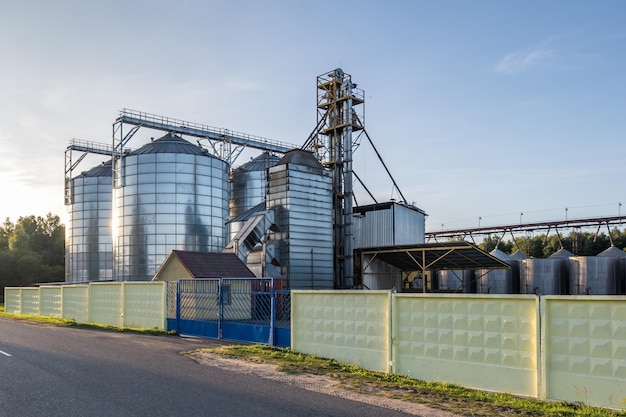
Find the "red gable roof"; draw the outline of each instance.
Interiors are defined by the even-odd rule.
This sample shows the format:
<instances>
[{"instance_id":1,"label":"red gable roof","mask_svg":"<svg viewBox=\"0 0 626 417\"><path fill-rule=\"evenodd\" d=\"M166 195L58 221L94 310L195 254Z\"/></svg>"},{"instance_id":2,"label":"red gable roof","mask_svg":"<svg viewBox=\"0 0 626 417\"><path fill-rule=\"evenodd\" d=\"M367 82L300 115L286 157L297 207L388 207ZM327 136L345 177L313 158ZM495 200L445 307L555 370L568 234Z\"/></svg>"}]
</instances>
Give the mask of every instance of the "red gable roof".
<instances>
[{"instance_id":1,"label":"red gable roof","mask_svg":"<svg viewBox=\"0 0 626 417\"><path fill-rule=\"evenodd\" d=\"M233 253L216 253L196 252L177 250L172 250L172 255L177 257L194 278L255 278L255 276L249 268Z\"/></svg>"}]
</instances>

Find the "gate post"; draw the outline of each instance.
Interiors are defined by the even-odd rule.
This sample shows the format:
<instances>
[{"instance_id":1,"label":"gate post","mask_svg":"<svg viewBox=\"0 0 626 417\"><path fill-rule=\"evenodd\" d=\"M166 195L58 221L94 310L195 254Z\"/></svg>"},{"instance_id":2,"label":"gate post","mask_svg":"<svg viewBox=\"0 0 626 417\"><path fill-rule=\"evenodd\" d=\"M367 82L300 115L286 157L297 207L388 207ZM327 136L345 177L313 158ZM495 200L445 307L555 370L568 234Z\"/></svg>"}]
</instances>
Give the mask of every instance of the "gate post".
<instances>
[{"instance_id":1,"label":"gate post","mask_svg":"<svg viewBox=\"0 0 626 417\"><path fill-rule=\"evenodd\" d=\"M180 334L180 280L176 281L176 299L175 297L176 304L175 309L176 307L176 332Z\"/></svg>"},{"instance_id":2,"label":"gate post","mask_svg":"<svg viewBox=\"0 0 626 417\"><path fill-rule=\"evenodd\" d=\"M276 322L276 296L274 284L274 278L271 278L271 292L270 315L270 329L269 342L268 340L270 346L276 346L275 340Z\"/></svg>"},{"instance_id":3,"label":"gate post","mask_svg":"<svg viewBox=\"0 0 626 417\"><path fill-rule=\"evenodd\" d=\"M223 339L223 327L224 305L224 287L223 278L219 278L218 293L218 302L219 306L218 311L218 339L221 340Z\"/></svg>"}]
</instances>

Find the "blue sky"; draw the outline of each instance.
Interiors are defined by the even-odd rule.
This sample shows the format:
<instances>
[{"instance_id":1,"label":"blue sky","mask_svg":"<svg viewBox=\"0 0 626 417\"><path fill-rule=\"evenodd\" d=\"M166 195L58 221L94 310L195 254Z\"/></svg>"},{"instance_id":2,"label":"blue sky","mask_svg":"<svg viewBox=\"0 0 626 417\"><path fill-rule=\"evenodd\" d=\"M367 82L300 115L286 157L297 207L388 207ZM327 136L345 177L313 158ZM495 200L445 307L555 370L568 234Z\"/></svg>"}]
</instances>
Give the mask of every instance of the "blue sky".
<instances>
[{"instance_id":1,"label":"blue sky","mask_svg":"<svg viewBox=\"0 0 626 417\"><path fill-rule=\"evenodd\" d=\"M63 202L64 152L71 138L111 143L113 123L120 109L127 108L249 133L301 145L316 124L316 76L341 66L365 92L365 125L406 198L428 213L427 230L473 227L503 224L526 222L564 219L567 207L568 218L617 215L626 199L624 188L626 145L626 2L622 1L286 1L40 1L0 2L0 92L1 219L51 212L65 218ZM398 197L365 141L356 152L354 168L380 201ZM144 130L129 145L135 148L159 132ZM86 159L77 170L89 169L100 160ZM361 193L358 203L371 203Z\"/></svg>"}]
</instances>

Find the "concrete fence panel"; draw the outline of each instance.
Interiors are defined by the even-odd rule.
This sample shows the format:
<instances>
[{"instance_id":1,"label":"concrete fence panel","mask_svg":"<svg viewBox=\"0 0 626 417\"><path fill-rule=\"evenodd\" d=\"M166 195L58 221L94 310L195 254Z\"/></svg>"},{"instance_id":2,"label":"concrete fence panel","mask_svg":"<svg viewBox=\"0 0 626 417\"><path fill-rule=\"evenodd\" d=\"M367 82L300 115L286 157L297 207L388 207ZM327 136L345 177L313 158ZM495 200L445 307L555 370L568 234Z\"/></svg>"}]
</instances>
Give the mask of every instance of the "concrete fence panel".
<instances>
[{"instance_id":1,"label":"concrete fence panel","mask_svg":"<svg viewBox=\"0 0 626 417\"><path fill-rule=\"evenodd\" d=\"M390 372L390 291L346 291L292 290L292 311L291 316L292 336L291 347L296 351L334 359L376 371Z\"/></svg>"},{"instance_id":2,"label":"concrete fence panel","mask_svg":"<svg viewBox=\"0 0 626 417\"><path fill-rule=\"evenodd\" d=\"M123 302L124 310L124 326L128 327L145 328L155 328L162 329L166 328L166 282L124 282L124 298Z\"/></svg>"},{"instance_id":3,"label":"concrete fence panel","mask_svg":"<svg viewBox=\"0 0 626 417\"><path fill-rule=\"evenodd\" d=\"M626 301L625 297L607 296L577 296L573 297L555 296L542 297L542 318L543 328L542 341L543 375L546 392L545 396L549 399L583 403L603 407L622 410L626 408Z\"/></svg>"},{"instance_id":4,"label":"concrete fence panel","mask_svg":"<svg viewBox=\"0 0 626 417\"><path fill-rule=\"evenodd\" d=\"M123 286L120 281L115 283L90 283L89 288L89 317L88 321L92 323L105 324L116 326L123 326L123 302L124 298L123 293Z\"/></svg>"},{"instance_id":5,"label":"concrete fence panel","mask_svg":"<svg viewBox=\"0 0 626 417\"><path fill-rule=\"evenodd\" d=\"M393 308L394 372L422 380L453 383L472 388L536 397L538 393L539 349L537 342L539 334L537 297L531 296L497 296L426 294L395 294Z\"/></svg>"},{"instance_id":6,"label":"concrete fence panel","mask_svg":"<svg viewBox=\"0 0 626 417\"><path fill-rule=\"evenodd\" d=\"M39 288L22 288L21 295L21 309L20 314L29 315L40 315L40 293Z\"/></svg>"},{"instance_id":7,"label":"concrete fence panel","mask_svg":"<svg viewBox=\"0 0 626 417\"><path fill-rule=\"evenodd\" d=\"M89 322L89 285L68 285L63 287L63 318L72 319L79 323Z\"/></svg>"},{"instance_id":8,"label":"concrete fence panel","mask_svg":"<svg viewBox=\"0 0 626 417\"><path fill-rule=\"evenodd\" d=\"M58 318L63 318L63 288L60 286L40 286L40 315Z\"/></svg>"},{"instance_id":9,"label":"concrete fence panel","mask_svg":"<svg viewBox=\"0 0 626 417\"><path fill-rule=\"evenodd\" d=\"M20 314L21 312L21 288L13 287L4 287L4 294L5 312L9 313Z\"/></svg>"}]
</instances>

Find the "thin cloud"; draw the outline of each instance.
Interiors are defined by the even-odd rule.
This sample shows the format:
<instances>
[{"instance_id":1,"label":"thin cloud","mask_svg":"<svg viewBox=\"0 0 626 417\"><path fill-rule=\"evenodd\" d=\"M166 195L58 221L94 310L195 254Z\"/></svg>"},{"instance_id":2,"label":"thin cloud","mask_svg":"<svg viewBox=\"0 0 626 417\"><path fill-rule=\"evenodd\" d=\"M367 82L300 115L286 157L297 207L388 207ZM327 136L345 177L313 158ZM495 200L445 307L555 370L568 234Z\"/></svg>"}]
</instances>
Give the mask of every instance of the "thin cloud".
<instances>
[{"instance_id":1,"label":"thin cloud","mask_svg":"<svg viewBox=\"0 0 626 417\"><path fill-rule=\"evenodd\" d=\"M576 32L565 34L552 36L540 41L537 45L516 50L505 55L494 67L494 71L498 73L509 74L516 74L538 70L550 70L554 71L571 70L581 67L581 62L585 59L573 51L571 43L574 39Z\"/></svg>"},{"instance_id":2,"label":"thin cloud","mask_svg":"<svg viewBox=\"0 0 626 417\"><path fill-rule=\"evenodd\" d=\"M544 65L550 61L554 60L557 56L557 51L553 49L538 48L533 50L517 51L513 52L507 55L495 66L494 71L499 73L514 74L529 71Z\"/></svg>"}]
</instances>

